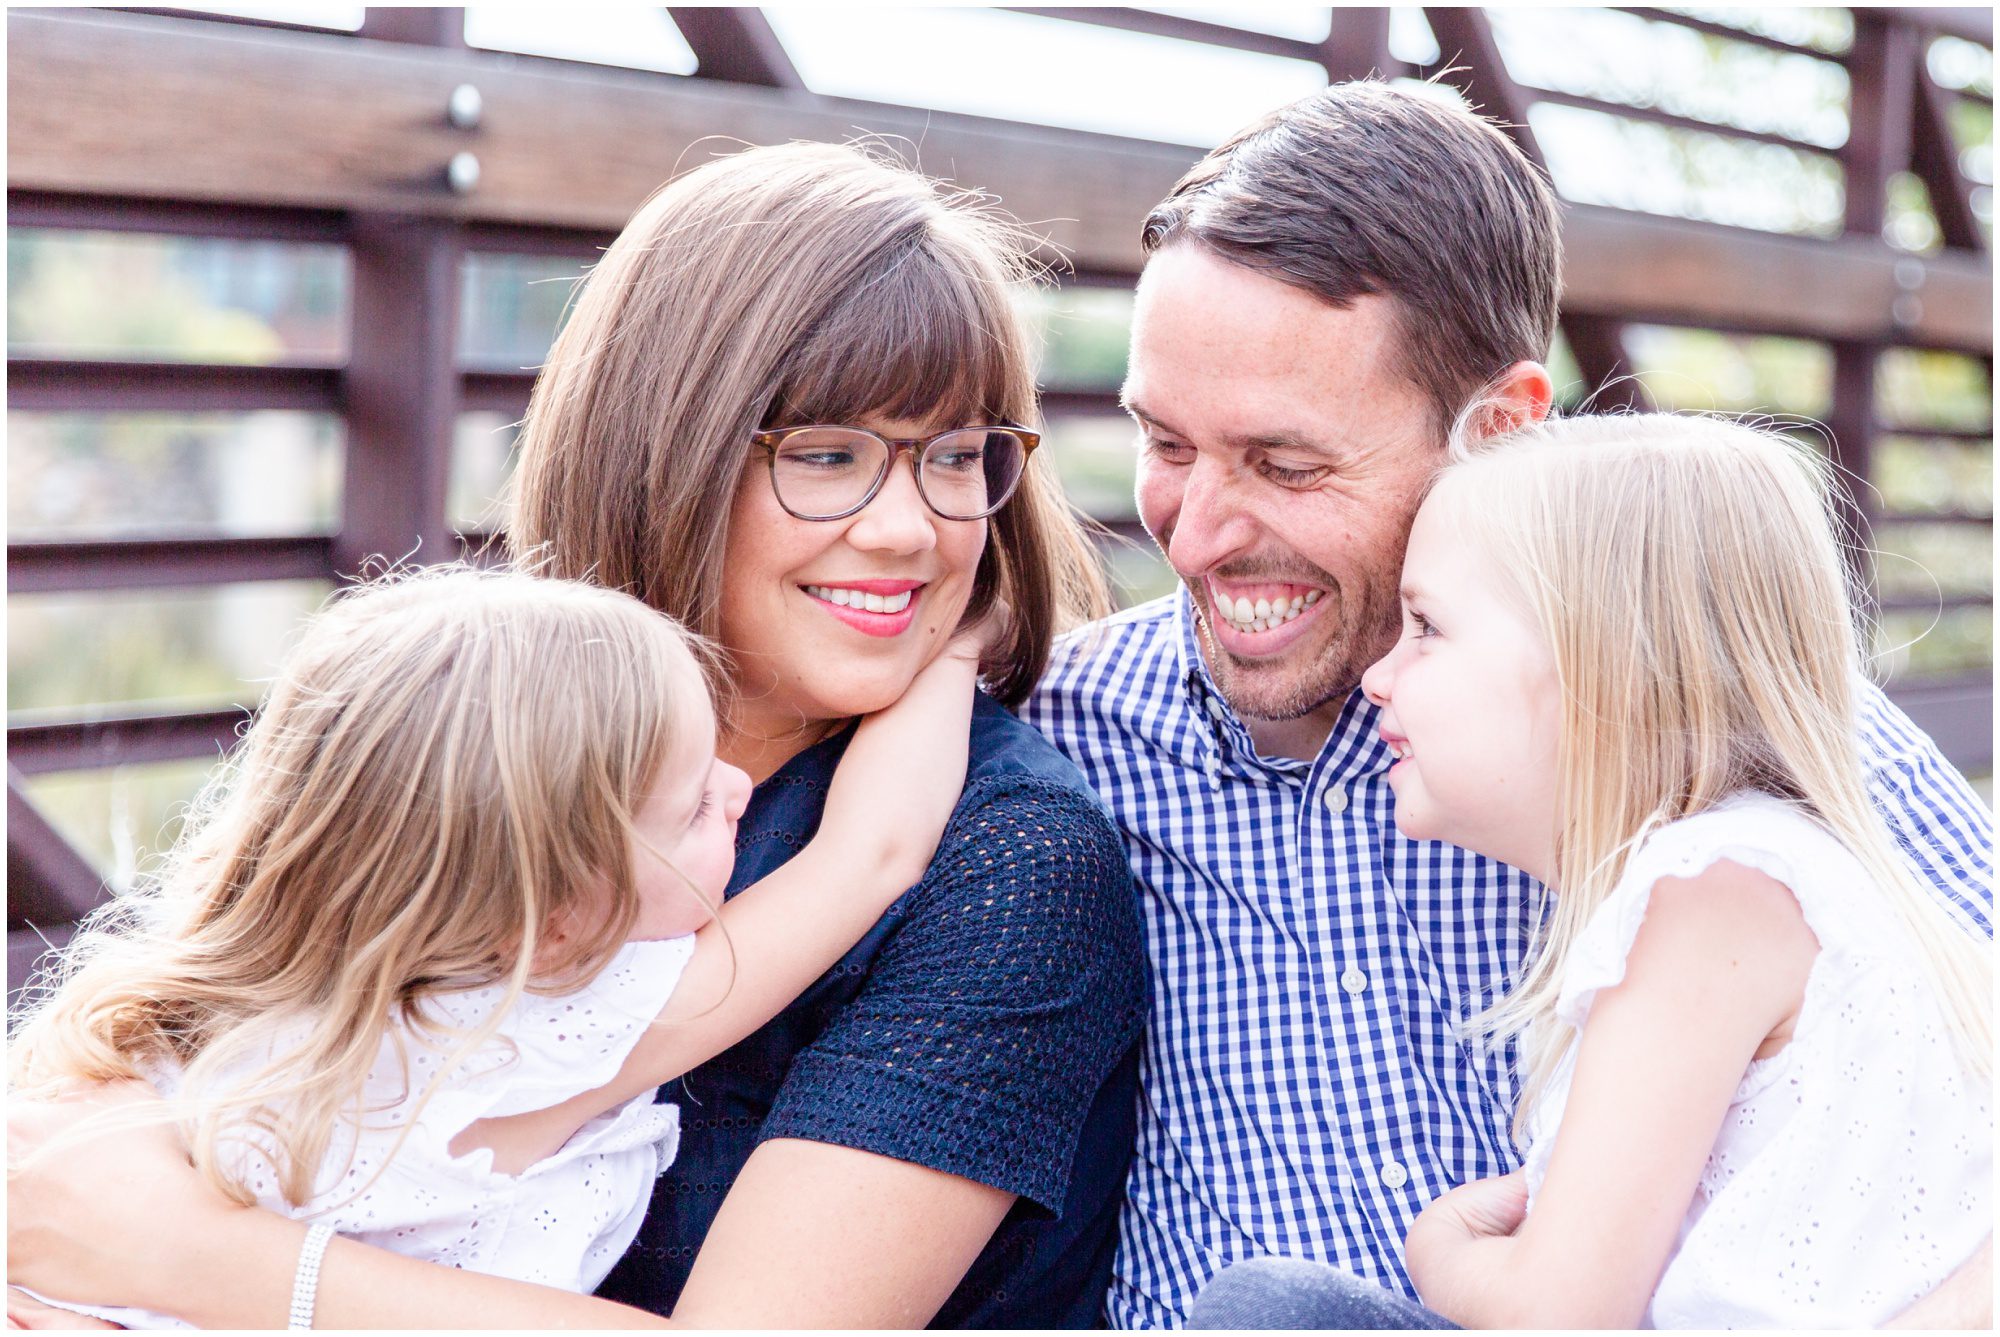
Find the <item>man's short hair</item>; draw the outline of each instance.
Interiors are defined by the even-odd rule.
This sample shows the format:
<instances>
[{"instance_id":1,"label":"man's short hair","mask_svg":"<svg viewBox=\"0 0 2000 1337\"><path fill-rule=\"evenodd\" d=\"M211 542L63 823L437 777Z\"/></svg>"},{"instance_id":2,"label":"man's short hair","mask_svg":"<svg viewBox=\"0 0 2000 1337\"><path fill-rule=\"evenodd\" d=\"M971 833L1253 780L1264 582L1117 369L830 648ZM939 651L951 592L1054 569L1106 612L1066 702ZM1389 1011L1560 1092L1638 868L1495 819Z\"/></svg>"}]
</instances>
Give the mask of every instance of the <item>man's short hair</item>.
<instances>
[{"instance_id":1,"label":"man's short hair","mask_svg":"<svg viewBox=\"0 0 2000 1337\"><path fill-rule=\"evenodd\" d=\"M1556 200L1542 173L1494 123L1467 110L1376 81L1337 84L1279 109L1239 132L1192 167L1146 219L1141 242L1147 254L1191 239L1225 259L1269 274L1343 308L1362 294L1393 296L1401 335L1400 370L1431 402L1439 435L1492 378L1519 360L1545 360L1555 329L1562 266Z\"/></svg>"}]
</instances>

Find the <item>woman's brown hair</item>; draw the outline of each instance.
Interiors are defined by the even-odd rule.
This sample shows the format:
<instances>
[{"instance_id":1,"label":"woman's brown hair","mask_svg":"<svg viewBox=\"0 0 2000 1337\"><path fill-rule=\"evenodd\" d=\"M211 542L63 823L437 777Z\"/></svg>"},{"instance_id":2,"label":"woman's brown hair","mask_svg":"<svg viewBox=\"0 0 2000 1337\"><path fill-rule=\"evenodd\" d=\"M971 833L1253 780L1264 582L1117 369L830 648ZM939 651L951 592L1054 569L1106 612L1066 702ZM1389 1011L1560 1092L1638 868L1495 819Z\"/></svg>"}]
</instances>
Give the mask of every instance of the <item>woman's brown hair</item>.
<instances>
[{"instance_id":1,"label":"woman's brown hair","mask_svg":"<svg viewBox=\"0 0 2000 1337\"><path fill-rule=\"evenodd\" d=\"M749 434L761 427L880 418L1031 424L1036 404L1028 340L1012 296L1032 272L1022 232L975 199L852 146L797 144L747 150L688 172L661 189L634 217L591 274L535 388L524 430L509 539L516 553L538 552L550 573L625 589L704 636L716 637L731 501L750 459ZM1018 704L1042 672L1054 634L1108 608L1103 580L1083 530L1044 460L1033 460L1015 496L994 516L967 615L975 618L1002 599L1011 611L1009 637L989 658L988 686L1003 703Z\"/></svg>"}]
</instances>

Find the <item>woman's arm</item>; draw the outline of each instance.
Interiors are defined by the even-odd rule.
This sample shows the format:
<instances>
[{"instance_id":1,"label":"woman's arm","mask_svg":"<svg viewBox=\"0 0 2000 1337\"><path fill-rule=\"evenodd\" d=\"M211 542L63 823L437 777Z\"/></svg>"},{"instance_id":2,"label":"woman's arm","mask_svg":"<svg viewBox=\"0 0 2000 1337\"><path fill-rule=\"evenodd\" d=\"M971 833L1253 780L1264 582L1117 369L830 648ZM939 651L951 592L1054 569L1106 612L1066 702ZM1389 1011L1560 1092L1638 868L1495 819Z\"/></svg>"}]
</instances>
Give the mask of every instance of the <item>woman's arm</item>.
<instances>
[{"instance_id":1,"label":"woman's arm","mask_svg":"<svg viewBox=\"0 0 2000 1337\"><path fill-rule=\"evenodd\" d=\"M780 1139L756 1151L728 1197L680 1303L681 1324L709 1327L922 1327L943 1303L1007 1212L1013 1195L950 1175L849 1148ZM109 1134L78 1157L9 1177L9 1279L57 1295L80 1295L172 1314L204 1328L283 1328L306 1224L224 1201L193 1173L164 1126ZM325 1328L649 1328L676 1326L655 1315L602 1300L405 1258L349 1240L335 1239L323 1261L314 1326ZM54 1108L21 1106L9 1113L10 1140Z\"/></svg>"},{"instance_id":2,"label":"woman's arm","mask_svg":"<svg viewBox=\"0 0 2000 1337\"><path fill-rule=\"evenodd\" d=\"M948 1299L1015 1201L1011 1193L937 1170L840 1145L777 1138L759 1145L729 1191L675 1307L676 1321L697 1328L924 1328Z\"/></svg>"},{"instance_id":3,"label":"woman's arm","mask_svg":"<svg viewBox=\"0 0 2000 1337\"><path fill-rule=\"evenodd\" d=\"M1474 1197L1491 1206L1498 1180L1469 1186L1441 1198L1418 1219L1407 1242L1405 1261L1425 1304L1466 1327L1635 1327L1659 1282L1736 1088L1761 1045L1795 1018L1818 946L1789 890L1761 873L1721 861L1692 879L1663 879L1656 885L1620 984L1597 995L1585 1025L1572 1086L1545 1182L1532 1216L1503 1234L1463 1210Z\"/></svg>"},{"instance_id":4,"label":"woman's arm","mask_svg":"<svg viewBox=\"0 0 2000 1337\"><path fill-rule=\"evenodd\" d=\"M286 1325L292 1282L307 1226L272 1213L227 1202L193 1169L170 1126L155 1122L64 1143L50 1156L35 1154L103 1104L153 1098L141 1083L129 1083L58 1104L11 1103L8 1112L7 1280L51 1296L141 1308L172 1315L206 1328L281 1328ZM315 1322L324 1328L617 1328L666 1326L657 1316L594 1298L412 1260L337 1238L323 1260Z\"/></svg>"}]
</instances>

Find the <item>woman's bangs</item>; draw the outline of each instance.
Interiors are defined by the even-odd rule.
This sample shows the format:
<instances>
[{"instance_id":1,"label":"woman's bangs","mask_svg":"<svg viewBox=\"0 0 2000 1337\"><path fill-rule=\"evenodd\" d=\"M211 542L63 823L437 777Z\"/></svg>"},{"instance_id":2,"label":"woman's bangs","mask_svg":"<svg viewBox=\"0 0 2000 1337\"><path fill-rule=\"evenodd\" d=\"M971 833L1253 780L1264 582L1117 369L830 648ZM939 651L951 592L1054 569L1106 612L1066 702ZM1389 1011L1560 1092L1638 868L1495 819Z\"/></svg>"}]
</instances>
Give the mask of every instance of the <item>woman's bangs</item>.
<instances>
[{"instance_id":1,"label":"woman's bangs","mask_svg":"<svg viewBox=\"0 0 2000 1337\"><path fill-rule=\"evenodd\" d=\"M951 271L951 261L919 250L902 258L890 271L854 289L810 330L794 354L785 359L786 376L765 425L774 427L807 423L851 423L863 418L945 424L998 420L1026 413L1016 387L1028 384L1018 334L1005 291L987 291L976 277Z\"/></svg>"}]
</instances>

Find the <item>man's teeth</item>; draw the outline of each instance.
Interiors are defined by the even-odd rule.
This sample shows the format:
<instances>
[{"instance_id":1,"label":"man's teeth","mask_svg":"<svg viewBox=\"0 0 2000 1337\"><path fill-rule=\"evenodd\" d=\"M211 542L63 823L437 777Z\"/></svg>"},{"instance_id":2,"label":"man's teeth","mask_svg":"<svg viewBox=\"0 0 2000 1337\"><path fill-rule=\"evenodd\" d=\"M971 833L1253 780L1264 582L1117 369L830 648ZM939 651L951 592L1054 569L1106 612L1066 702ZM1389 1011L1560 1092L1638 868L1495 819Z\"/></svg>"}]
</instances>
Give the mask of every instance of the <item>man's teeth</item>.
<instances>
[{"instance_id":1,"label":"man's teeth","mask_svg":"<svg viewBox=\"0 0 2000 1337\"><path fill-rule=\"evenodd\" d=\"M899 613L908 607L912 597L911 590L891 595L881 595L840 587L805 585L805 590L810 596L844 607L851 607L874 613Z\"/></svg>"},{"instance_id":2,"label":"man's teeth","mask_svg":"<svg viewBox=\"0 0 2000 1337\"><path fill-rule=\"evenodd\" d=\"M1412 754L1412 750L1408 742L1391 744L1390 749L1393 756L1400 760L1407 760Z\"/></svg>"},{"instance_id":3,"label":"man's teeth","mask_svg":"<svg viewBox=\"0 0 2000 1337\"><path fill-rule=\"evenodd\" d=\"M1225 595L1216 595L1213 601L1217 612L1237 631L1262 632L1291 621L1319 600L1322 591L1312 590L1300 596L1274 602L1263 597L1253 602L1246 598L1232 599Z\"/></svg>"}]
</instances>

